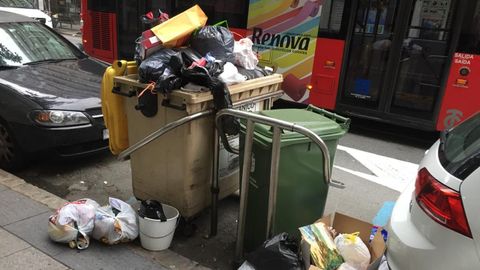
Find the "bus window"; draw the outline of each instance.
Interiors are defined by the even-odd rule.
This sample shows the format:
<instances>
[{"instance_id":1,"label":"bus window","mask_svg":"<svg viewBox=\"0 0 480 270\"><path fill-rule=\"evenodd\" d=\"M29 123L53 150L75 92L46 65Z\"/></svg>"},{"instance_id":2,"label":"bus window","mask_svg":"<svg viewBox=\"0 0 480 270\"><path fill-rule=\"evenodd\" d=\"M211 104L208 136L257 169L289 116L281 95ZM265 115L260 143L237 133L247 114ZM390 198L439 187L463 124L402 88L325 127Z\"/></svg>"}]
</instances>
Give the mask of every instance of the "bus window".
<instances>
[{"instance_id":1,"label":"bus window","mask_svg":"<svg viewBox=\"0 0 480 270\"><path fill-rule=\"evenodd\" d=\"M469 7L466 14L465 14L463 23L460 37L456 51L458 52L474 54L480 54L480 2L474 1L469 1Z\"/></svg>"},{"instance_id":2,"label":"bus window","mask_svg":"<svg viewBox=\"0 0 480 270\"><path fill-rule=\"evenodd\" d=\"M416 1L413 11L408 38L429 40L444 41L448 40L449 36L448 31L445 31L451 23L453 14L450 10L452 5L455 1L442 0L444 1Z\"/></svg>"},{"instance_id":3,"label":"bus window","mask_svg":"<svg viewBox=\"0 0 480 270\"><path fill-rule=\"evenodd\" d=\"M249 0L234 0L236 1L228 0L176 0L174 9L173 14L177 14L197 4L200 6L207 16L208 18L207 24L214 24L227 19L229 27L246 29L247 24L247 20L248 8Z\"/></svg>"},{"instance_id":4,"label":"bus window","mask_svg":"<svg viewBox=\"0 0 480 270\"><path fill-rule=\"evenodd\" d=\"M105 0L90 0L87 2L88 10L92 11L103 12L115 12L116 7L115 5L115 1Z\"/></svg>"},{"instance_id":5,"label":"bus window","mask_svg":"<svg viewBox=\"0 0 480 270\"><path fill-rule=\"evenodd\" d=\"M325 0L322 6L320 17L319 31L318 36L320 37L345 38L346 30L348 22L349 0Z\"/></svg>"}]
</instances>

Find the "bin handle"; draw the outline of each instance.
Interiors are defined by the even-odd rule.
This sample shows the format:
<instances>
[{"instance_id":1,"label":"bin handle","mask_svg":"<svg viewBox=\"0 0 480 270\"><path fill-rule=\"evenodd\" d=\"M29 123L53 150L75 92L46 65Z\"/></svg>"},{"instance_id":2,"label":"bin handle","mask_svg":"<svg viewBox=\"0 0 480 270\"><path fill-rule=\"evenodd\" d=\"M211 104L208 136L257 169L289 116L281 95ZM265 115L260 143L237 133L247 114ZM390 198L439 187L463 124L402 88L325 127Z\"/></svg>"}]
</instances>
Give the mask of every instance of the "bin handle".
<instances>
[{"instance_id":1,"label":"bin handle","mask_svg":"<svg viewBox=\"0 0 480 270\"><path fill-rule=\"evenodd\" d=\"M125 93L121 91L121 87L117 86L114 86L112 89L112 93L123 96L127 97L131 97L136 96L136 91L132 90L131 90L126 93Z\"/></svg>"},{"instance_id":2,"label":"bin handle","mask_svg":"<svg viewBox=\"0 0 480 270\"><path fill-rule=\"evenodd\" d=\"M341 127L345 130L349 129L350 124L351 122L350 118L347 118L332 112L322 109L310 104L309 106L308 104L307 110L308 110L321 115L327 117L341 125Z\"/></svg>"},{"instance_id":3,"label":"bin handle","mask_svg":"<svg viewBox=\"0 0 480 270\"><path fill-rule=\"evenodd\" d=\"M186 109L186 105L184 104L179 105L171 104L169 99L163 99L162 102L162 106L168 107L171 108L178 110L185 111Z\"/></svg>"}]
</instances>

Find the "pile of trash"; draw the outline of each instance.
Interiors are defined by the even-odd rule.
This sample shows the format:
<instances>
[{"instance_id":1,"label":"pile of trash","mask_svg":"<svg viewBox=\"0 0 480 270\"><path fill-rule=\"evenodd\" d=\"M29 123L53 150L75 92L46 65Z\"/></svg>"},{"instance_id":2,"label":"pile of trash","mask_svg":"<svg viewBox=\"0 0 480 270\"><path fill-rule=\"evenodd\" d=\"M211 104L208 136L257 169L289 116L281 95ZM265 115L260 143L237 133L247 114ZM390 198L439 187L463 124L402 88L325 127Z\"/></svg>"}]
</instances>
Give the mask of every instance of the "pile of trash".
<instances>
[{"instance_id":1,"label":"pile of trash","mask_svg":"<svg viewBox=\"0 0 480 270\"><path fill-rule=\"evenodd\" d=\"M299 228L301 235L301 240L284 233L279 234L264 242L262 246L247 255L244 263L240 266L239 270L300 270L304 269L309 270L388 270L384 255L386 239L388 235L384 229L339 213L335 213L321 219L315 223Z\"/></svg>"},{"instance_id":2,"label":"pile of trash","mask_svg":"<svg viewBox=\"0 0 480 270\"><path fill-rule=\"evenodd\" d=\"M258 58L252 47L253 43L249 38L243 38L237 41L234 38L235 33L231 32L226 21L211 25L206 25L207 17L198 5L196 5L172 18L159 10L157 15L150 13L142 17L142 22L151 28L142 33L141 37L137 38L135 57L138 67L139 82L148 86L138 94L138 107L146 117L153 117L156 113L156 109L149 110L149 106L156 106L157 94L162 94L166 95L177 89L194 92L203 91L210 91L214 99L214 108L218 110L231 107L232 103L227 86L255 78L271 75L274 69L258 66ZM229 135L238 133L238 127L226 125L225 130Z\"/></svg>"},{"instance_id":3,"label":"pile of trash","mask_svg":"<svg viewBox=\"0 0 480 270\"><path fill-rule=\"evenodd\" d=\"M300 228L303 238L310 246L310 253L314 265L321 269L356 270L367 270L370 262L371 256L368 248L359 236L358 232L346 234L337 234L335 230L321 222Z\"/></svg>"},{"instance_id":4,"label":"pile of trash","mask_svg":"<svg viewBox=\"0 0 480 270\"><path fill-rule=\"evenodd\" d=\"M130 205L116 198L109 198L109 205L101 206L95 201L90 199L83 199L67 203L50 216L48 224L48 233L50 238L55 242L66 243L72 248L85 249L89 246L91 237L106 244L112 245L122 242L128 242L136 239L139 233L137 218L137 214Z\"/></svg>"}]
</instances>

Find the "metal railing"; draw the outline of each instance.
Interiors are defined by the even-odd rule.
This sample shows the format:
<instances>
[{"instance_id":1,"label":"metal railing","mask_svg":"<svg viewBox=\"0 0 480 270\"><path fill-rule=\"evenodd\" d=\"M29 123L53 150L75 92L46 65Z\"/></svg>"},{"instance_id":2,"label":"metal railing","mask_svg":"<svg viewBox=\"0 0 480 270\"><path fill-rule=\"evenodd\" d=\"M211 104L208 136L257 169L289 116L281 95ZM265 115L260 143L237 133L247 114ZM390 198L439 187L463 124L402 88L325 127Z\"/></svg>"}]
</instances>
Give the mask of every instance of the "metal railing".
<instances>
[{"instance_id":1,"label":"metal railing","mask_svg":"<svg viewBox=\"0 0 480 270\"><path fill-rule=\"evenodd\" d=\"M217 221L218 216L217 205L218 201L219 179L218 169L219 161L219 149L218 134L224 134L221 123L222 117L231 116L246 120L245 141L243 155L243 163L241 179L240 200L240 206L237 233L235 255L237 261L243 257L246 212L249 184L249 178L251 170L252 156L252 149L254 133L254 127L256 123L268 125L273 128L270 180L268 204L266 239L272 237L273 227L275 220L275 215L278 179L278 173L280 157L280 147L282 130L300 133L312 140L321 150L323 158L323 180L326 185L331 185L330 176L331 178L330 157L328 147L320 137L312 131L296 124L264 116L258 114L231 109L223 109L216 113L216 123L217 129L215 133L214 155L213 174L211 186L212 194L212 206L210 236L216 235L217 231ZM225 148L230 151L237 151L229 146L228 140L222 139ZM342 188L341 184L337 183L338 187Z\"/></svg>"},{"instance_id":2,"label":"metal railing","mask_svg":"<svg viewBox=\"0 0 480 270\"><path fill-rule=\"evenodd\" d=\"M213 110L208 110L186 116L178 120L169 123L164 126L156 131L150 134L146 137L125 150L121 152L117 158L119 160L125 160L129 158L132 153L138 150L151 142L155 140L164 134L176 128L185 124L193 121L200 118L213 114Z\"/></svg>"}]
</instances>

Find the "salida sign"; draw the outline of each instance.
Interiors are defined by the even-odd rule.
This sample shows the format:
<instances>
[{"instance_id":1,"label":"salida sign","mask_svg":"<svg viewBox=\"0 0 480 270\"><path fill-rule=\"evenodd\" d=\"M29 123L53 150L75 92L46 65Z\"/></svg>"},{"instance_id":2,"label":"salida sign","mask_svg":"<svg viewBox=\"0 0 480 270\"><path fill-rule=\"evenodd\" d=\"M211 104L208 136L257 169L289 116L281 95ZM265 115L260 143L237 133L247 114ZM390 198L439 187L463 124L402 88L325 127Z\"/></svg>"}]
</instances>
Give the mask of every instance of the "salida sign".
<instances>
[{"instance_id":1,"label":"salida sign","mask_svg":"<svg viewBox=\"0 0 480 270\"><path fill-rule=\"evenodd\" d=\"M263 32L263 29L255 27L253 29L252 40L256 47L260 47L264 46L265 49L269 49L296 52L306 54L308 50L310 42L310 37L303 35L288 33L273 33Z\"/></svg>"},{"instance_id":2,"label":"salida sign","mask_svg":"<svg viewBox=\"0 0 480 270\"><path fill-rule=\"evenodd\" d=\"M474 55L473 54L459 53L455 53L454 60L455 64L470 65L472 60L474 59Z\"/></svg>"}]
</instances>

